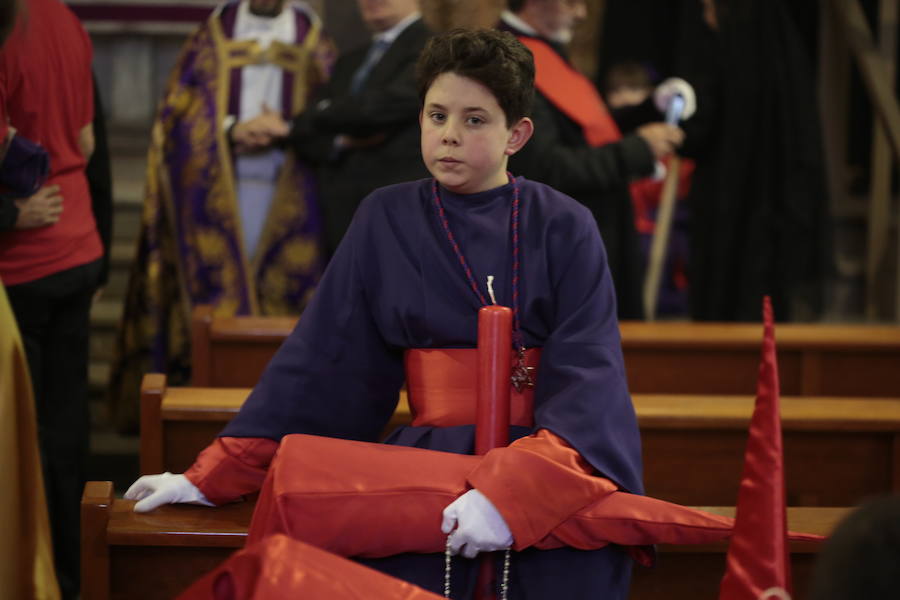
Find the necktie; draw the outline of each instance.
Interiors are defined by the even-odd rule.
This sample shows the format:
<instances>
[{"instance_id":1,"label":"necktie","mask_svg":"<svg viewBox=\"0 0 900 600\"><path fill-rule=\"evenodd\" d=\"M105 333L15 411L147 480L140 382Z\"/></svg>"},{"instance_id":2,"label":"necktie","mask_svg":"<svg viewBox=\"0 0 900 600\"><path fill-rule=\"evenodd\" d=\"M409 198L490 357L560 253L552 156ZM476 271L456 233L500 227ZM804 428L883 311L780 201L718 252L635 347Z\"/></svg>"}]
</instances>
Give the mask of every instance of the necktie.
<instances>
[{"instance_id":1,"label":"necktie","mask_svg":"<svg viewBox=\"0 0 900 600\"><path fill-rule=\"evenodd\" d=\"M351 94L357 94L361 88L371 71L381 58L391 43L383 39L379 39L372 44L363 62L353 75L351 82L350 90Z\"/></svg>"}]
</instances>

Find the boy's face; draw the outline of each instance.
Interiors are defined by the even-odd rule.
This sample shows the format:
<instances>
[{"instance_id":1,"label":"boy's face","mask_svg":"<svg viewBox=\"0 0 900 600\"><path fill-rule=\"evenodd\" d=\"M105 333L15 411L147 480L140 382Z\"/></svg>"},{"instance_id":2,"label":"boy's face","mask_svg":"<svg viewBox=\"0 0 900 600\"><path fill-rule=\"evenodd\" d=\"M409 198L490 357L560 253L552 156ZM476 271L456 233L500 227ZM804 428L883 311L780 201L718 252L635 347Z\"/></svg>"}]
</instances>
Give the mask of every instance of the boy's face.
<instances>
[{"instance_id":1,"label":"boy's face","mask_svg":"<svg viewBox=\"0 0 900 600\"><path fill-rule=\"evenodd\" d=\"M473 194L507 184L506 168L508 157L520 149L530 137L533 129L530 119L525 118L511 128L507 128L505 115L491 91L477 81L448 72L440 75L434 80L425 97L424 106L420 115L422 156L426 166L433 176L446 188L456 193Z\"/></svg>"}]
</instances>

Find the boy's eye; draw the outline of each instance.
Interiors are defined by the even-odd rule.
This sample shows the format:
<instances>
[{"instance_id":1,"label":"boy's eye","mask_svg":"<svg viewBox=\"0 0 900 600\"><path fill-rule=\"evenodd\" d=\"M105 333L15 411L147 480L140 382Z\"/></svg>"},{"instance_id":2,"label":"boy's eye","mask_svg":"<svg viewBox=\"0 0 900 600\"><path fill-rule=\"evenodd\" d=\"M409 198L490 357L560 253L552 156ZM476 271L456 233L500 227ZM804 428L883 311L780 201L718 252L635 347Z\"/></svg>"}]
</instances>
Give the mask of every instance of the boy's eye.
<instances>
[{"instance_id":1,"label":"boy's eye","mask_svg":"<svg viewBox=\"0 0 900 600\"><path fill-rule=\"evenodd\" d=\"M438 123L443 123L446 118L446 116L442 113L437 112L433 112L429 114L429 117L433 122Z\"/></svg>"},{"instance_id":2,"label":"boy's eye","mask_svg":"<svg viewBox=\"0 0 900 600\"><path fill-rule=\"evenodd\" d=\"M478 116L470 116L467 120L469 124L475 125L479 125L484 123L485 121L482 117Z\"/></svg>"}]
</instances>

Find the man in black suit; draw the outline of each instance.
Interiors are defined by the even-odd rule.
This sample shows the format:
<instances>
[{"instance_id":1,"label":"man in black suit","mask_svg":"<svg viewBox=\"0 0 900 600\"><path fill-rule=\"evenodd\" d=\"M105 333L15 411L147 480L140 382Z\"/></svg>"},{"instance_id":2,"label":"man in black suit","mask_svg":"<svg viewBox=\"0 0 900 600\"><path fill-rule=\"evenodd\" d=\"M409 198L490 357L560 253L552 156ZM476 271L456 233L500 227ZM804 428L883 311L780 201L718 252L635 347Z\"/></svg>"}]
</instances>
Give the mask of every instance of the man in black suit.
<instances>
[{"instance_id":1,"label":"man in black suit","mask_svg":"<svg viewBox=\"0 0 900 600\"><path fill-rule=\"evenodd\" d=\"M268 111L258 118L234 125L230 134L232 141L246 149L258 148L280 139L291 145L299 156L317 166L327 252L331 256L343 236L360 201L377 187L428 176L419 153L418 98L414 80L415 63L430 33L422 22L418 9L418 0L357 0L363 19L374 35L369 43L338 58L330 80L319 92L309 108L286 124L275 112Z\"/></svg>"},{"instance_id":2,"label":"man in black suit","mask_svg":"<svg viewBox=\"0 0 900 600\"><path fill-rule=\"evenodd\" d=\"M641 314L641 263L629 191L630 181L654 174L656 161L670 153L681 143L683 135L680 129L659 122L645 125L632 134L622 136L592 84L568 60L567 47L577 22L585 18L588 12L584 0L510 0L498 26L516 35L535 55L537 92L532 117L536 130L530 142L509 161L512 172L547 184L571 196L592 210L601 231L617 293L619 318L639 318Z\"/></svg>"}]
</instances>

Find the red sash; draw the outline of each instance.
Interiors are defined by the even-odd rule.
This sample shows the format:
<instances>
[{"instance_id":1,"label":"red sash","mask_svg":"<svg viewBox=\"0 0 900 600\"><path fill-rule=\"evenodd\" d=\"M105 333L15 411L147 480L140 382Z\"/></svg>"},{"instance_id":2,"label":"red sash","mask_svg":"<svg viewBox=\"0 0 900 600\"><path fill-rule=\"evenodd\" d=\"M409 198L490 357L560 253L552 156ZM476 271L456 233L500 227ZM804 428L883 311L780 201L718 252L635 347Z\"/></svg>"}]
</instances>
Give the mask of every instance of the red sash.
<instances>
[{"instance_id":1,"label":"red sash","mask_svg":"<svg viewBox=\"0 0 900 600\"><path fill-rule=\"evenodd\" d=\"M444 427L476 424L477 378L477 349L413 349L406 352L405 363L407 379L408 400L413 418L412 425ZM510 400L510 425L533 426L533 389L524 389L521 393L512 388ZM526 349L526 365L537 368L540 357L540 348ZM515 353L511 352L510 369L516 358Z\"/></svg>"},{"instance_id":2,"label":"red sash","mask_svg":"<svg viewBox=\"0 0 900 600\"><path fill-rule=\"evenodd\" d=\"M536 72L535 84L537 89L557 108L582 127L587 142L593 147L619 141L622 136L595 87L586 77L578 72L545 42L532 37L520 36L519 40L530 49L534 57Z\"/></svg>"}]
</instances>

